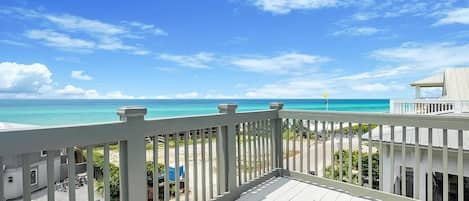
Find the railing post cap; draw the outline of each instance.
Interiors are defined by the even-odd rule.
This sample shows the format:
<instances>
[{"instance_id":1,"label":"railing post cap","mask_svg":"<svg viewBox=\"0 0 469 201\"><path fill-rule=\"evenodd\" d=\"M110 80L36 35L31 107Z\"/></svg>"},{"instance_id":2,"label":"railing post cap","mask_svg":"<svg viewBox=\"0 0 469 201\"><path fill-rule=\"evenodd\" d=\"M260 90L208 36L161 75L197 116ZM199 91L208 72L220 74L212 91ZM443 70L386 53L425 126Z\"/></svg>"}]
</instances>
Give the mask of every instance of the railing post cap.
<instances>
[{"instance_id":1,"label":"railing post cap","mask_svg":"<svg viewBox=\"0 0 469 201\"><path fill-rule=\"evenodd\" d=\"M235 113L238 106L237 104L219 104L218 107L220 113Z\"/></svg>"},{"instance_id":2,"label":"railing post cap","mask_svg":"<svg viewBox=\"0 0 469 201\"><path fill-rule=\"evenodd\" d=\"M279 110L283 109L284 104L279 102L274 102L270 103L270 109L274 109Z\"/></svg>"},{"instance_id":3,"label":"railing post cap","mask_svg":"<svg viewBox=\"0 0 469 201\"><path fill-rule=\"evenodd\" d=\"M123 106L125 107L120 107L117 111L117 115L119 115L121 117L142 117L146 115L147 113L147 108L140 106Z\"/></svg>"}]
</instances>

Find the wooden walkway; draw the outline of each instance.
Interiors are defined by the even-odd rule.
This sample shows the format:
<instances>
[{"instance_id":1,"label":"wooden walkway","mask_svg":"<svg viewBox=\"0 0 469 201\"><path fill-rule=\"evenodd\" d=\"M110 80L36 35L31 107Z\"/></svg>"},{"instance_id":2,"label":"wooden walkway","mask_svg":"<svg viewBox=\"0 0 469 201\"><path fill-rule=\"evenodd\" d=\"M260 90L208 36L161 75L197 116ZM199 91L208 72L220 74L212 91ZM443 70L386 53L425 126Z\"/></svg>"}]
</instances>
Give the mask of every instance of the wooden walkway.
<instances>
[{"instance_id":1,"label":"wooden walkway","mask_svg":"<svg viewBox=\"0 0 469 201\"><path fill-rule=\"evenodd\" d=\"M339 190L329 188L307 183L290 178L286 177L277 177L269 180L242 194L238 201L258 201L262 200L267 201L362 201L369 200L362 198L353 196Z\"/></svg>"}]
</instances>

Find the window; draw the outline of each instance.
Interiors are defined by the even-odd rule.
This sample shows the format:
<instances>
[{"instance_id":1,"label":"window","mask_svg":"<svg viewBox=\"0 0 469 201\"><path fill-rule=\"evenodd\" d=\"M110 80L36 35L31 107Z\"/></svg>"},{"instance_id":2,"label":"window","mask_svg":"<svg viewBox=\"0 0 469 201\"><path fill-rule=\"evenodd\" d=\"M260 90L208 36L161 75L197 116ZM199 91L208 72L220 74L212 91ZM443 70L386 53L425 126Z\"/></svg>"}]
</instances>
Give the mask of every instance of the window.
<instances>
[{"instance_id":1,"label":"window","mask_svg":"<svg viewBox=\"0 0 469 201\"><path fill-rule=\"evenodd\" d=\"M443 174L440 172L433 172L433 200L438 201L444 200L443 199ZM448 175L448 191L449 189L448 196L449 200L457 200L458 198L458 180L457 182L458 177L457 175L449 174ZM469 179L468 177L464 177L463 182L464 180L464 201L469 201ZM428 178L426 174L426 176L426 187L427 185L427 180ZM426 193L428 194L428 190Z\"/></svg>"},{"instance_id":2,"label":"window","mask_svg":"<svg viewBox=\"0 0 469 201\"><path fill-rule=\"evenodd\" d=\"M31 169L30 173L31 179L31 185L37 185L38 183L38 172L37 168L33 168L35 169Z\"/></svg>"},{"instance_id":3,"label":"window","mask_svg":"<svg viewBox=\"0 0 469 201\"><path fill-rule=\"evenodd\" d=\"M8 178L8 183L13 183L13 177L11 176L9 177Z\"/></svg>"}]
</instances>

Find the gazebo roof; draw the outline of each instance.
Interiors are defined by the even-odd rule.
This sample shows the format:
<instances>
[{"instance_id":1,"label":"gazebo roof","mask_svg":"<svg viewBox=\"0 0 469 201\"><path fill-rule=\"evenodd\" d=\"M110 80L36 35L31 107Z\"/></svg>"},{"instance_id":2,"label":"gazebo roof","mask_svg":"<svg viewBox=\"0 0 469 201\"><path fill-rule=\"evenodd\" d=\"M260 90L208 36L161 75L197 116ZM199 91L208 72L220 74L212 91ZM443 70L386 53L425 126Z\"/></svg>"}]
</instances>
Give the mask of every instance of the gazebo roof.
<instances>
[{"instance_id":1,"label":"gazebo roof","mask_svg":"<svg viewBox=\"0 0 469 201\"><path fill-rule=\"evenodd\" d=\"M444 85L444 74L442 73L438 73L440 74L433 75L429 77L427 77L423 79L412 82L410 85L416 87L443 87Z\"/></svg>"}]
</instances>

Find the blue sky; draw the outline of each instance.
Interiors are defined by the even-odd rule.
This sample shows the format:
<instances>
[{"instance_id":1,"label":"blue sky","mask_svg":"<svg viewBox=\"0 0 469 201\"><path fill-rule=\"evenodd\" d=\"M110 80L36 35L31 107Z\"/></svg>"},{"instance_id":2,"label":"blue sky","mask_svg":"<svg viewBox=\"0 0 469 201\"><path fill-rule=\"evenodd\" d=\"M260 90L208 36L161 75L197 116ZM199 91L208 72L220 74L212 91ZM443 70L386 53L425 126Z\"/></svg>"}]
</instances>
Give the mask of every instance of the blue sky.
<instances>
[{"instance_id":1,"label":"blue sky","mask_svg":"<svg viewBox=\"0 0 469 201\"><path fill-rule=\"evenodd\" d=\"M328 92L331 98L401 98L412 97L413 92L408 83L440 71L444 68L469 66L469 3L463 1L391 0L269 0L151 1L67 1L17 1L3 0L0 5L0 98L320 98L323 93ZM425 91L429 95L435 95L436 91Z\"/></svg>"}]
</instances>

